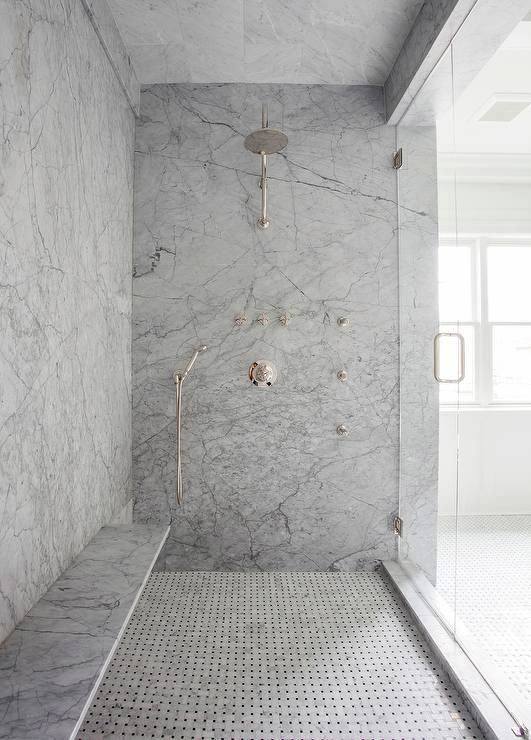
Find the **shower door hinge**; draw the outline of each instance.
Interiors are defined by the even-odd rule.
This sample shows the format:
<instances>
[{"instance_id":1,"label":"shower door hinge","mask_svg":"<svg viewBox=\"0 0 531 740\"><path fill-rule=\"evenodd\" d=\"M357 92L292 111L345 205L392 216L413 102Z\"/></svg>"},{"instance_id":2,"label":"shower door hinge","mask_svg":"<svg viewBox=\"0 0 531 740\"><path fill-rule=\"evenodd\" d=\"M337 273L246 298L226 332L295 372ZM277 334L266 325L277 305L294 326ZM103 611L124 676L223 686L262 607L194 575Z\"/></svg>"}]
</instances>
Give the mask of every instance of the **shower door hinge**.
<instances>
[{"instance_id":1,"label":"shower door hinge","mask_svg":"<svg viewBox=\"0 0 531 740\"><path fill-rule=\"evenodd\" d=\"M397 170L401 168L403 164L403 153L402 148L400 148L395 152L393 156L393 167L396 171Z\"/></svg>"},{"instance_id":2,"label":"shower door hinge","mask_svg":"<svg viewBox=\"0 0 531 740\"><path fill-rule=\"evenodd\" d=\"M403 525L402 519L398 516L396 516L393 521L393 530L395 535L401 536L402 534L402 523Z\"/></svg>"}]
</instances>

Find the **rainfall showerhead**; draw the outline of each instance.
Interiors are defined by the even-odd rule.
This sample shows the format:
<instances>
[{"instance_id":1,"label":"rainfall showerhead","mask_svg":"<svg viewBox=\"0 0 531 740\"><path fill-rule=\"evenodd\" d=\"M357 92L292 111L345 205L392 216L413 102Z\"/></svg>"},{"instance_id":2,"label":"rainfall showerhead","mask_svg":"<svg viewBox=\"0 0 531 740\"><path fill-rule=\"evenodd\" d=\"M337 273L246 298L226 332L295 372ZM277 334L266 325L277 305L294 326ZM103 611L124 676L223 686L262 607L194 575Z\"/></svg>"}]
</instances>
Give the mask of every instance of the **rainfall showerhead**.
<instances>
[{"instance_id":1,"label":"rainfall showerhead","mask_svg":"<svg viewBox=\"0 0 531 740\"><path fill-rule=\"evenodd\" d=\"M262 104L262 128L251 133L244 139L244 145L247 150L253 153L261 156L262 170L260 180L260 185L262 192L262 202L261 215L257 222L258 226L263 229L268 228L270 223L267 217L267 156L278 153L284 149L288 142L288 137L280 130L269 128L268 123L268 119L267 104Z\"/></svg>"},{"instance_id":2,"label":"rainfall showerhead","mask_svg":"<svg viewBox=\"0 0 531 740\"><path fill-rule=\"evenodd\" d=\"M270 128L262 128L253 132L246 137L244 141L244 145L247 150L259 155L268 155L277 153L286 147L289 138L282 132L276 129Z\"/></svg>"}]
</instances>

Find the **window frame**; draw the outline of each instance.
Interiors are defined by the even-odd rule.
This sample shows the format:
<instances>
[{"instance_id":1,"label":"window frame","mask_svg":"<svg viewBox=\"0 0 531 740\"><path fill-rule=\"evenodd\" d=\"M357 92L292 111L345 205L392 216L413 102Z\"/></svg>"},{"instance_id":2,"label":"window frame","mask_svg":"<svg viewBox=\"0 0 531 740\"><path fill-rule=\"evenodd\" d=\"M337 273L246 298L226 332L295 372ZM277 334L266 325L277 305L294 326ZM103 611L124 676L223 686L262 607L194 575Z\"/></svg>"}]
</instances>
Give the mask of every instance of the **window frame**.
<instances>
[{"instance_id":1,"label":"window frame","mask_svg":"<svg viewBox=\"0 0 531 740\"><path fill-rule=\"evenodd\" d=\"M531 321L512 321L508 322L490 321L488 314L488 277L487 248L494 246L504 246L531 247L531 234L502 234L464 233L460 235L440 233L438 246L458 248L462 246L470 246L471 264L470 276L471 282L470 288L472 320L466 321L439 321L439 331L445 331L449 327L458 327L471 326L474 330L475 345L474 350L474 369L473 396L472 400L457 397L457 402L440 399L440 405L449 408L455 405L482 408L522 407L528 409L531 405L531 400L496 400L493 396L493 342L494 328L498 326L520 326L531 327Z\"/></svg>"}]
</instances>

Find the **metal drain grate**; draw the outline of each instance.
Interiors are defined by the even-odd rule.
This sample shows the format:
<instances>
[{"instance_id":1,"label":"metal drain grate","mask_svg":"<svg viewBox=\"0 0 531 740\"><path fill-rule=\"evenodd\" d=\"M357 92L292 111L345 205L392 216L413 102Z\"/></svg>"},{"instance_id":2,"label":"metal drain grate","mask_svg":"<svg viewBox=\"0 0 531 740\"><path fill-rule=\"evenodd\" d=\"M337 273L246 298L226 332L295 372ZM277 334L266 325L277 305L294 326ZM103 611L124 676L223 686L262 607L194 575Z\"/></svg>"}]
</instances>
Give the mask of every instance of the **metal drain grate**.
<instances>
[{"instance_id":1,"label":"metal drain grate","mask_svg":"<svg viewBox=\"0 0 531 740\"><path fill-rule=\"evenodd\" d=\"M159 572L151 575L77 737L178 738L298 740L349 738L384 740L482 737L456 692L438 666L389 585L379 573L283 573Z\"/></svg>"}]
</instances>

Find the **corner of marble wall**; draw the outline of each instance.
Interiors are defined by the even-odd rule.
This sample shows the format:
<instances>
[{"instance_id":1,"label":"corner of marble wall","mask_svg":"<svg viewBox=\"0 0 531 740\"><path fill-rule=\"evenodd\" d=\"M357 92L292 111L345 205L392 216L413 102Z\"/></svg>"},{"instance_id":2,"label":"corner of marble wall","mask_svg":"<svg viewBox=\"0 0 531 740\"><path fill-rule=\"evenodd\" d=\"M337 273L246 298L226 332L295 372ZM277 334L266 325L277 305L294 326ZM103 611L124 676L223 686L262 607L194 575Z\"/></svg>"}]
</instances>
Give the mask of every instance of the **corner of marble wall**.
<instances>
[{"instance_id":1,"label":"corner of marble wall","mask_svg":"<svg viewBox=\"0 0 531 740\"><path fill-rule=\"evenodd\" d=\"M2 306L1 313L0 400L0 640L4 638L99 529L131 498L131 270L134 128L134 114L82 5L76 0L38 4L9 2L2 5L1 39L4 61L0 68L0 96L4 133L0 141L0 250Z\"/></svg>"},{"instance_id":2,"label":"corner of marble wall","mask_svg":"<svg viewBox=\"0 0 531 740\"><path fill-rule=\"evenodd\" d=\"M81 0L82 4L85 9L113 69L128 100L134 113L138 116L140 111L140 87L131 58L125 46L109 6L107 0Z\"/></svg>"},{"instance_id":3,"label":"corner of marble wall","mask_svg":"<svg viewBox=\"0 0 531 740\"><path fill-rule=\"evenodd\" d=\"M392 124L398 123L433 70L464 19L477 0L425 0L384 85L384 90L387 121Z\"/></svg>"}]
</instances>

